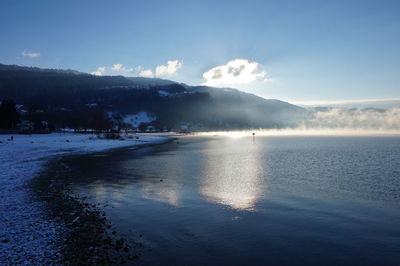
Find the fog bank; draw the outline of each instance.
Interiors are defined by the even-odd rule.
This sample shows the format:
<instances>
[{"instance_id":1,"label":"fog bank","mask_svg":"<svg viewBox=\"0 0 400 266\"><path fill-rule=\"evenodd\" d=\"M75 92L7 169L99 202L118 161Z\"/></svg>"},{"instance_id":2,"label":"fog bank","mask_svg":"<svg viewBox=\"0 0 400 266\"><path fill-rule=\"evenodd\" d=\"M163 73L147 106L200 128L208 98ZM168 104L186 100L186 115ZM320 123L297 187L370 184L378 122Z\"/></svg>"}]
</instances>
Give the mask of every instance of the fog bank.
<instances>
[{"instance_id":1,"label":"fog bank","mask_svg":"<svg viewBox=\"0 0 400 266\"><path fill-rule=\"evenodd\" d=\"M336 108L327 108L329 109L314 112L312 116L302 124L302 127L314 129L339 129L337 128L346 129L369 130L389 131L400 130L400 108L382 109L369 108L361 109L352 108L354 109Z\"/></svg>"},{"instance_id":2,"label":"fog bank","mask_svg":"<svg viewBox=\"0 0 400 266\"><path fill-rule=\"evenodd\" d=\"M304 135L322 135L331 136L340 135L344 136L349 135L359 136L382 135L400 135L400 108L382 109L367 108L365 109L328 108L317 108L312 111L307 119L299 122L299 126L294 128L270 129L257 129L238 131L226 131L201 133L199 134L212 136L223 135L234 137L247 136L252 136L252 132L257 136L263 135L266 136Z\"/></svg>"}]
</instances>

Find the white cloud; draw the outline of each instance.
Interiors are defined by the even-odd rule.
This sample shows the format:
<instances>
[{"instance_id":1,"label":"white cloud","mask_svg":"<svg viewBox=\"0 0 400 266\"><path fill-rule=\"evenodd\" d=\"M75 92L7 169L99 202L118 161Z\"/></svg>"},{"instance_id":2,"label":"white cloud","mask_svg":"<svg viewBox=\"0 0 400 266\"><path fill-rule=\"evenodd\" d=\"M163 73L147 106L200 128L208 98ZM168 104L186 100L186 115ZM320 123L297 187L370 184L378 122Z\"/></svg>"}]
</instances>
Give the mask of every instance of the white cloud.
<instances>
[{"instance_id":1,"label":"white cloud","mask_svg":"<svg viewBox=\"0 0 400 266\"><path fill-rule=\"evenodd\" d=\"M154 71L150 69L145 69L140 66L133 68L126 67L122 64L114 64L110 67L106 67L104 66L100 67L95 71L90 74L101 76L107 74L125 74L133 72L133 71L138 72L138 76L145 77L162 77L171 76L177 73L177 72L182 66L182 62L178 60L168 61L166 65L158 65Z\"/></svg>"},{"instance_id":2,"label":"white cloud","mask_svg":"<svg viewBox=\"0 0 400 266\"><path fill-rule=\"evenodd\" d=\"M122 65L124 64L114 64L111 68L111 70L115 72L128 73L133 71L133 68L127 68Z\"/></svg>"},{"instance_id":3,"label":"white cloud","mask_svg":"<svg viewBox=\"0 0 400 266\"><path fill-rule=\"evenodd\" d=\"M151 71L153 70L147 69L143 70L141 70L138 75L141 77L149 77L149 78L154 76L153 72Z\"/></svg>"},{"instance_id":4,"label":"white cloud","mask_svg":"<svg viewBox=\"0 0 400 266\"><path fill-rule=\"evenodd\" d=\"M171 76L175 74L182 66L182 62L178 60L173 60L175 61L168 61L166 65L160 65L156 67L155 74L157 77L164 76Z\"/></svg>"},{"instance_id":5,"label":"white cloud","mask_svg":"<svg viewBox=\"0 0 400 266\"><path fill-rule=\"evenodd\" d=\"M218 66L211 69L204 73L203 72L203 77L206 81L202 85L213 86L233 86L239 84L247 84L253 82L257 80L266 80L267 74L264 70L263 66L260 63L243 59L235 59L230 61L224 65Z\"/></svg>"},{"instance_id":6,"label":"white cloud","mask_svg":"<svg viewBox=\"0 0 400 266\"><path fill-rule=\"evenodd\" d=\"M120 64L114 64L112 68L110 69L114 71L119 71L122 67L124 65Z\"/></svg>"},{"instance_id":7,"label":"white cloud","mask_svg":"<svg viewBox=\"0 0 400 266\"><path fill-rule=\"evenodd\" d=\"M108 75L110 71L115 73L115 72L119 73L123 73L123 74L131 72L135 70L132 68L128 68L123 66L123 64L113 64L112 67L107 67L107 68L104 66L98 67L98 69L90 74L100 76L106 74L106 71Z\"/></svg>"},{"instance_id":8,"label":"white cloud","mask_svg":"<svg viewBox=\"0 0 400 266\"><path fill-rule=\"evenodd\" d=\"M100 76L104 74L106 68L104 66L102 67L97 67L99 68L95 71L90 73L93 75Z\"/></svg>"},{"instance_id":9,"label":"white cloud","mask_svg":"<svg viewBox=\"0 0 400 266\"><path fill-rule=\"evenodd\" d=\"M24 57L28 57L35 58L40 56L41 55L40 53L30 52L24 51L20 54Z\"/></svg>"}]
</instances>

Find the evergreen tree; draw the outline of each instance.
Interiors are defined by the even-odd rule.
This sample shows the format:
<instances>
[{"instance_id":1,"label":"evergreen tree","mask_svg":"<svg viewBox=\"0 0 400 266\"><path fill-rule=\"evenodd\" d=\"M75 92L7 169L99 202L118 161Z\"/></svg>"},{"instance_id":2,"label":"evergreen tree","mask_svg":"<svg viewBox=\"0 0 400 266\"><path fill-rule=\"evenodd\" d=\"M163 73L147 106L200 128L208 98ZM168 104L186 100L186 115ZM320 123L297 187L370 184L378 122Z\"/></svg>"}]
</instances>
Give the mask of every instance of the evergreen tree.
<instances>
[{"instance_id":1,"label":"evergreen tree","mask_svg":"<svg viewBox=\"0 0 400 266\"><path fill-rule=\"evenodd\" d=\"M20 119L19 114L16 108L16 105L14 101L10 99L6 99L1 102L0 109L0 128L3 129L13 129L15 128L17 123L19 123Z\"/></svg>"}]
</instances>

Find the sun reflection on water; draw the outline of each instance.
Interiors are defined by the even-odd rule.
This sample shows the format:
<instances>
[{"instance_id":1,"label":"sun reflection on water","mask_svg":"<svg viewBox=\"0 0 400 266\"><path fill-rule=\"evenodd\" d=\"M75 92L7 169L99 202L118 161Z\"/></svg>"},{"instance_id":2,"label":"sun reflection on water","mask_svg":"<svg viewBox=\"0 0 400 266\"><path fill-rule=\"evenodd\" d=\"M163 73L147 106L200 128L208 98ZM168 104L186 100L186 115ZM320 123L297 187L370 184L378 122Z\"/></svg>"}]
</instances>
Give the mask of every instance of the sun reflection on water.
<instances>
[{"instance_id":1,"label":"sun reflection on water","mask_svg":"<svg viewBox=\"0 0 400 266\"><path fill-rule=\"evenodd\" d=\"M229 206L235 209L246 210L254 210L257 202L266 188L263 166L261 162L263 154L259 151L258 146L248 141L244 141L234 138L226 141L218 142L210 142L210 145L220 145L219 152L208 153L206 157L203 161L204 165L204 175L201 182L200 191L207 201Z\"/></svg>"}]
</instances>

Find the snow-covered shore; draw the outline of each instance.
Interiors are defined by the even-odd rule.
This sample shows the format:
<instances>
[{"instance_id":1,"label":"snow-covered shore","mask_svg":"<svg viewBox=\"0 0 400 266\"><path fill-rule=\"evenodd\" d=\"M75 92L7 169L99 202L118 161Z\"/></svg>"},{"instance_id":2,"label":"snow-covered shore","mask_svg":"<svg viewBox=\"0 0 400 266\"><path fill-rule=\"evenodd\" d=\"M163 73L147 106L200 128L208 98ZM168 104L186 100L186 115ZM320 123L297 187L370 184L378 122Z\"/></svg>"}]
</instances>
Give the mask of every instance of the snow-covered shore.
<instances>
[{"instance_id":1,"label":"snow-covered shore","mask_svg":"<svg viewBox=\"0 0 400 266\"><path fill-rule=\"evenodd\" d=\"M47 134L45 135L13 135L13 141L10 135L0 135L0 261L0 265L17 264L46 264L57 261L60 255L56 242L58 233L63 231L63 225L44 219L44 206L40 203L30 200L27 184L33 178L43 169L44 163L55 156L97 152L112 149L139 145L164 143L172 138L167 134L139 134L123 140L113 140L99 139L92 135L72 134Z\"/></svg>"}]
</instances>

